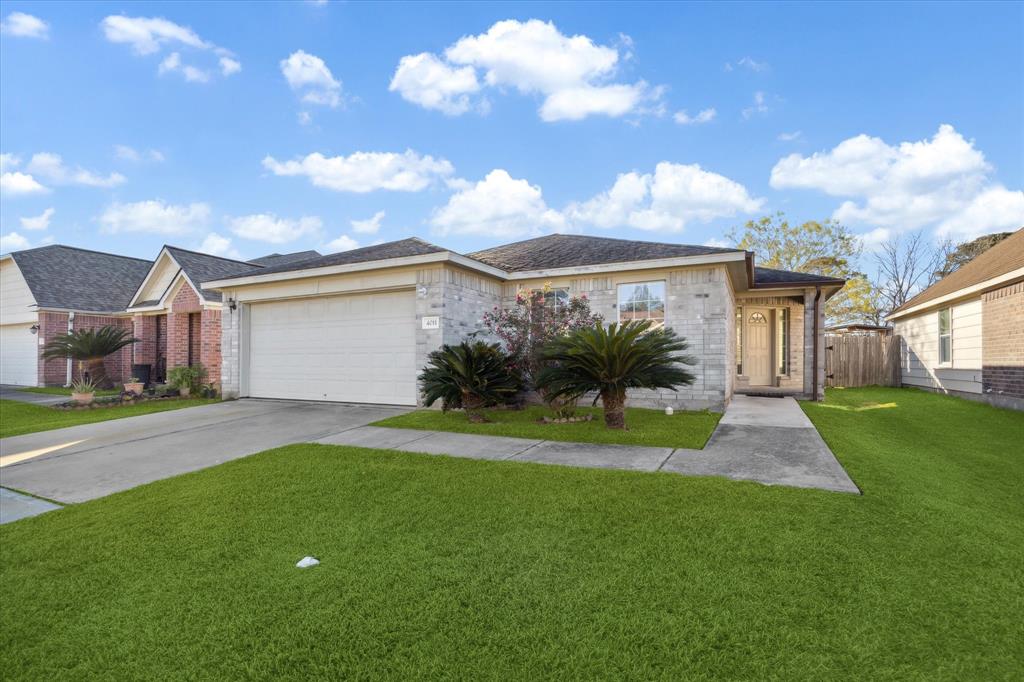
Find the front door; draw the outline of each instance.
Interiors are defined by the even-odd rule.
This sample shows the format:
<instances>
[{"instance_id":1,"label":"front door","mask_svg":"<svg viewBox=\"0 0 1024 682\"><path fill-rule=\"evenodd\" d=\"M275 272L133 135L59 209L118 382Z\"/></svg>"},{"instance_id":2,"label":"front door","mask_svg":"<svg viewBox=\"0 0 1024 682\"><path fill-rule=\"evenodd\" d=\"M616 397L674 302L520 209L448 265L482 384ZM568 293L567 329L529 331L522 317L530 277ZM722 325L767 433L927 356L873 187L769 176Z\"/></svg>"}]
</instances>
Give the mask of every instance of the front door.
<instances>
[{"instance_id":1,"label":"front door","mask_svg":"<svg viewBox=\"0 0 1024 682\"><path fill-rule=\"evenodd\" d=\"M770 346L771 342L770 323L770 310L763 308L744 308L745 318L744 370L749 378L749 386L766 386L772 384L772 368Z\"/></svg>"}]
</instances>

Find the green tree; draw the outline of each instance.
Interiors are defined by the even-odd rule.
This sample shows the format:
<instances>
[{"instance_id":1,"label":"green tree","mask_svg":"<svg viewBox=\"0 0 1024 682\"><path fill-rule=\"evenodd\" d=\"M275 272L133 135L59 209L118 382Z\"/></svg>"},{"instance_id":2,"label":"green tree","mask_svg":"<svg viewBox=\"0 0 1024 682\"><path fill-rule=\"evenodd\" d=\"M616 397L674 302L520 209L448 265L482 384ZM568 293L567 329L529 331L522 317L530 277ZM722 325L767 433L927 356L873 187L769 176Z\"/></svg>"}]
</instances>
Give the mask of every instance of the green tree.
<instances>
[{"instance_id":1,"label":"green tree","mask_svg":"<svg viewBox=\"0 0 1024 682\"><path fill-rule=\"evenodd\" d=\"M676 391L678 386L691 384L695 377L683 366L697 364L693 358L682 354L689 346L669 328L651 329L651 320L642 320L580 329L550 341L545 352L545 364L537 381L549 394L577 399L587 393L596 392L602 403L606 428L625 429L626 390L631 388L666 388Z\"/></svg>"},{"instance_id":2,"label":"green tree","mask_svg":"<svg viewBox=\"0 0 1024 682\"><path fill-rule=\"evenodd\" d=\"M877 318L877 295L865 276L856 269L862 252L861 240L840 222L830 219L821 222L809 221L799 224L790 224L783 212L755 220L748 221L742 229L735 229L727 235L740 248L754 252L757 264L763 267L849 279L847 285L827 302L826 315L831 322L869 321Z\"/></svg>"},{"instance_id":3,"label":"green tree","mask_svg":"<svg viewBox=\"0 0 1024 682\"><path fill-rule=\"evenodd\" d=\"M111 326L105 326L99 329L77 330L67 334L56 336L46 344L42 355L44 359L72 358L78 362L80 372L87 377L99 388L109 388L114 385L107 375L104 363L104 358L126 346L136 343L138 339L133 338L128 330Z\"/></svg>"},{"instance_id":4,"label":"green tree","mask_svg":"<svg viewBox=\"0 0 1024 682\"><path fill-rule=\"evenodd\" d=\"M951 240L941 245L941 264L931 275L929 285L950 274L1013 234L1012 232L1002 232L985 235L968 242L964 242L954 245Z\"/></svg>"}]
</instances>

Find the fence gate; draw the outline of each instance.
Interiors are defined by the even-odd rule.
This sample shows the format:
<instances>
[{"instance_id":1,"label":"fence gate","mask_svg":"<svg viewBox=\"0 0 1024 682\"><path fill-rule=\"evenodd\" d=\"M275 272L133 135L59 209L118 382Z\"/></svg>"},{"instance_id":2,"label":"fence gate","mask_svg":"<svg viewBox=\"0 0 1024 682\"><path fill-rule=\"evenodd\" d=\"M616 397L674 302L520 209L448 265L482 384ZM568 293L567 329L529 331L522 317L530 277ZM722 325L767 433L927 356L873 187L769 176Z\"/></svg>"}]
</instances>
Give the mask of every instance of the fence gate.
<instances>
[{"instance_id":1,"label":"fence gate","mask_svg":"<svg viewBox=\"0 0 1024 682\"><path fill-rule=\"evenodd\" d=\"M901 382L901 364L900 359L901 337L896 335L885 337L874 335L826 335L825 340L826 353L825 361L826 387L855 387L872 385L889 386L899 386Z\"/></svg>"}]
</instances>

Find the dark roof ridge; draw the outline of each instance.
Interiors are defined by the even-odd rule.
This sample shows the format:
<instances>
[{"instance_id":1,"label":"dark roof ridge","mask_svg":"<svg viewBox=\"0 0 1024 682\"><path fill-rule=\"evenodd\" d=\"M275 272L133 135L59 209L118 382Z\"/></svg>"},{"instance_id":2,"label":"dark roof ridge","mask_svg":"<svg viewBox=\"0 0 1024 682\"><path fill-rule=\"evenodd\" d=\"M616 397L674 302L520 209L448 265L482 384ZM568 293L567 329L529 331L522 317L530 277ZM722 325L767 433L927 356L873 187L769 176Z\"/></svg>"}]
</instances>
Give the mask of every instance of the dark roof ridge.
<instances>
[{"instance_id":1,"label":"dark roof ridge","mask_svg":"<svg viewBox=\"0 0 1024 682\"><path fill-rule=\"evenodd\" d=\"M205 257L241 264L262 268L265 266L248 261L244 261L206 253L175 246L168 244L164 244L162 248L165 249L171 249Z\"/></svg>"},{"instance_id":2,"label":"dark roof ridge","mask_svg":"<svg viewBox=\"0 0 1024 682\"><path fill-rule=\"evenodd\" d=\"M629 239L618 237L572 233L566 233L554 232L548 234L486 248L472 252L477 253L493 249L532 242L552 237L586 238L620 242L637 243L677 247L678 246L688 246L715 250L720 251L745 251L737 247L722 247L691 244L683 244L642 239Z\"/></svg>"},{"instance_id":3,"label":"dark roof ridge","mask_svg":"<svg viewBox=\"0 0 1024 682\"><path fill-rule=\"evenodd\" d=\"M60 248L84 252L125 259L149 263L153 263L153 261L147 259L101 251L93 249L89 249L62 244L48 244L46 245L10 252L6 255L13 255L17 253L24 253L38 251L46 249Z\"/></svg>"}]
</instances>

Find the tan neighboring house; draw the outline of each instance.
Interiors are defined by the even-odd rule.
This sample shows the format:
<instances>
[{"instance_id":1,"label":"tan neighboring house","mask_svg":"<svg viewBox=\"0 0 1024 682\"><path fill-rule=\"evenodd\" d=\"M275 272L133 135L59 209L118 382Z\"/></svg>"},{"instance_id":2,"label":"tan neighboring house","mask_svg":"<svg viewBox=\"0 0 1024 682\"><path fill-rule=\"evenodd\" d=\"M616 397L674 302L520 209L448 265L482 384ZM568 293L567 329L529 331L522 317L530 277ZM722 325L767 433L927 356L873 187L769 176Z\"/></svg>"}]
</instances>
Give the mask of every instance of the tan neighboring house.
<instances>
[{"instance_id":1,"label":"tan neighboring house","mask_svg":"<svg viewBox=\"0 0 1024 682\"><path fill-rule=\"evenodd\" d=\"M648 319L674 329L690 343L689 353L697 359L695 383L678 391L634 391L629 404L641 406L723 409L735 392L783 394L812 399L821 398L824 375L824 309L826 300L844 286L844 280L756 267L752 253L734 249L556 234L501 246L465 255L413 238L200 282L201 289L221 293L221 380L224 396L414 405L420 401L416 378L431 351L481 329L484 312L514 305L518 291L548 287L551 306L573 295L585 295L606 321Z\"/></svg>"},{"instance_id":2,"label":"tan neighboring house","mask_svg":"<svg viewBox=\"0 0 1024 682\"><path fill-rule=\"evenodd\" d=\"M1024 228L923 291L890 314L888 320L893 323L895 334L902 336L902 384L981 400L1002 406L1024 409Z\"/></svg>"}]
</instances>

